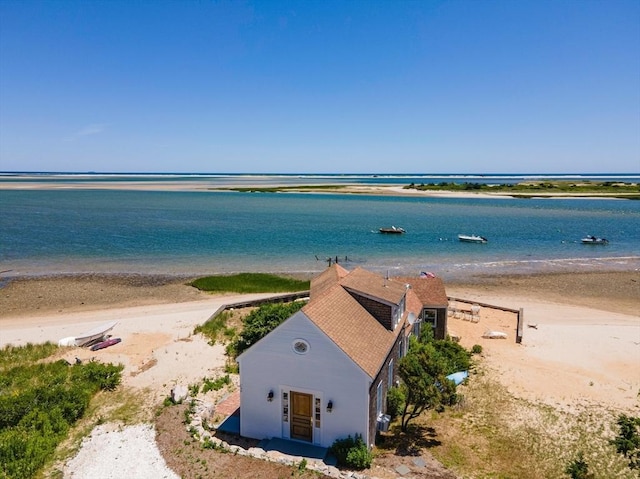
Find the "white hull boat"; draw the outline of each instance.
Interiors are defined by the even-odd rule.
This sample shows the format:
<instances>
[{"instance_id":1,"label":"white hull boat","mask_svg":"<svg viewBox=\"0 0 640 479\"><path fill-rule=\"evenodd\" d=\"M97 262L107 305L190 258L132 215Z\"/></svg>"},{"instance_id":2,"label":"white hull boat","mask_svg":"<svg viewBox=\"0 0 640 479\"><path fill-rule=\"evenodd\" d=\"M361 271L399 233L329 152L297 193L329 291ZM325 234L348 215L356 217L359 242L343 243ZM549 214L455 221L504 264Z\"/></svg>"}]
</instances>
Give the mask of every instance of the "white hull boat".
<instances>
[{"instance_id":1,"label":"white hull boat","mask_svg":"<svg viewBox=\"0 0 640 479\"><path fill-rule=\"evenodd\" d=\"M489 330L482 335L483 338L492 339L507 339L507 334L503 332L499 331Z\"/></svg>"},{"instance_id":2,"label":"white hull boat","mask_svg":"<svg viewBox=\"0 0 640 479\"><path fill-rule=\"evenodd\" d=\"M459 236L458 234L458 239L463 242L477 243L481 243L483 244L488 242L488 240L484 237L477 235L466 235L460 234Z\"/></svg>"},{"instance_id":3,"label":"white hull boat","mask_svg":"<svg viewBox=\"0 0 640 479\"><path fill-rule=\"evenodd\" d=\"M608 239L604 238L597 237L590 235L582 239L581 241L583 244L604 245L608 244Z\"/></svg>"},{"instance_id":4,"label":"white hull boat","mask_svg":"<svg viewBox=\"0 0 640 479\"><path fill-rule=\"evenodd\" d=\"M104 324L84 333L80 336L64 338L59 341L59 346L78 346L80 347L89 345L100 340L104 340L109 332L117 325L117 321L113 321Z\"/></svg>"}]
</instances>

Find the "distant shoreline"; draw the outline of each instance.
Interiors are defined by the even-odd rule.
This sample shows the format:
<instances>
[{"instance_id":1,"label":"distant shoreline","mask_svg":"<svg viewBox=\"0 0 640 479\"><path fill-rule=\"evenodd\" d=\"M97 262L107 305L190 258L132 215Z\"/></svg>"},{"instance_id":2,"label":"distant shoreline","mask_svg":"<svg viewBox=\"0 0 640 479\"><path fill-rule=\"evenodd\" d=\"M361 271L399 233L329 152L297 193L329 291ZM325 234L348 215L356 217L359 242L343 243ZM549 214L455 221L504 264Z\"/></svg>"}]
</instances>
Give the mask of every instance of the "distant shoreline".
<instances>
[{"instance_id":1,"label":"distant shoreline","mask_svg":"<svg viewBox=\"0 0 640 479\"><path fill-rule=\"evenodd\" d=\"M21 177L13 177L8 181L3 181L0 177L0 191L5 190L33 191L38 190L50 191L61 190L101 190L134 191L193 192L234 192L273 193L348 194L383 196L400 196L446 198L487 199L511 199L515 198L530 199L534 198L545 199L639 199L640 193L628 192L617 193L592 191L576 193L543 191L532 193L514 193L503 191L489 192L483 191L426 190L407 188L408 184L376 184L344 183L309 184L303 181L284 184L275 175L269 183L257 183L254 177L248 176L241 184L214 184L203 179L197 180L186 180L148 179L143 181L135 180L74 180L73 182L57 181L45 176ZM152 174L145 178L155 178Z\"/></svg>"}]
</instances>

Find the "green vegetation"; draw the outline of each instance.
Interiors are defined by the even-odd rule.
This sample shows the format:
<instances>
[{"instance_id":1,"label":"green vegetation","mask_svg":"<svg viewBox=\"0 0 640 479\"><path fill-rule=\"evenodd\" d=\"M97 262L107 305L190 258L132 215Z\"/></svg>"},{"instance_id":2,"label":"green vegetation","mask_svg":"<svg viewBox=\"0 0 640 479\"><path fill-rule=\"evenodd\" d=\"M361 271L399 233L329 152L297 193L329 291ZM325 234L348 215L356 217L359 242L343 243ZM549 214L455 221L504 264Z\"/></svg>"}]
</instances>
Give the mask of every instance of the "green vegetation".
<instances>
[{"instance_id":1,"label":"green vegetation","mask_svg":"<svg viewBox=\"0 0 640 479\"><path fill-rule=\"evenodd\" d=\"M640 469L640 417L633 417L621 414L616 421L619 431L618 435L610 442L615 446L618 453L623 455L628 461L630 469Z\"/></svg>"},{"instance_id":2,"label":"green vegetation","mask_svg":"<svg viewBox=\"0 0 640 479\"><path fill-rule=\"evenodd\" d=\"M202 334L208 338L211 346L215 345L216 343L222 336L228 341L232 340L236 334L236 330L233 328L228 326L228 324L233 317L233 313L228 311L224 311L210 319L203 324L198 326L194 329L194 333L198 334Z\"/></svg>"},{"instance_id":3,"label":"green vegetation","mask_svg":"<svg viewBox=\"0 0 640 479\"><path fill-rule=\"evenodd\" d=\"M297 302L281 304L281 303L266 304L251 312L248 316L243 319L243 329L236 341L230 344L226 351L231 356L236 357L265 336L271 331L285 320L301 309L307 303L299 301Z\"/></svg>"},{"instance_id":4,"label":"green vegetation","mask_svg":"<svg viewBox=\"0 0 640 479\"><path fill-rule=\"evenodd\" d=\"M457 371L468 370L471 364L470 353L457 343L450 340L434 340L431 332L427 330L418 341L412 336L408 353L399 362L398 373L402 381L401 386L402 392L405 399L401 422L401 431L407 433L409 422L417 418L426 410L443 411L445 407L455 404L457 400L456 385L445 377Z\"/></svg>"},{"instance_id":5,"label":"green vegetation","mask_svg":"<svg viewBox=\"0 0 640 479\"><path fill-rule=\"evenodd\" d=\"M258 273L243 273L239 274L226 276L212 276L200 278L193 281L191 285L202 291L215 292L234 292L243 294L250 293L277 292L295 292L308 290L310 286L310 282L268 274Z\"/></svg>"},{"instance_id":6,"label":"green vegetation","mask_svg":"<svg viewBox=\"0 0 640 479\"><path fill-rule=\"evenodd\" d=\"M372 455L360 435L356 433L355 437L349 436L346 438L335 440L330 449L331 453L336 457L339 465L352 469L360 470L365 469L370 467L372 459Z\"/></svg>"},{"instance_id":7,"label":"green vegetation","mask_svg":"<svg viewBox=\"0 0 640 479\"><path fill-rule=\"evenodd\" d=\"M638 479L637 471L630 469L624 457L616 452L611 443L617 413L603 408L574 404L571 410L560 409L543 404L514 397L502 384L478 367L467 384L457 388L464 391L464 401L440 414L431 414L417 420L410 439L411 444L424 444L438 461L461 477L537 479L542 478L569 478L567 470L575 460L576 473L584 469L582 462L588 465L588 473L595 479ZM396 444L385 445L385 449L396 450Z\"/></svg>"},{"instance_id":8,"label":"green vegetation","mask_svg":"<svg viewBox=\"0 0 640 479\"><path fill-rule=\"evenodd\" d=\"M202 393L205 394L212 390L217 391L231 384L230 376L227 373L225 376L217 378L218 379L213 380L209 378L204 378L203 381Z\"/></svg>"},{"instance_id":9,"label":"green vegetation","mask_svg":"<svg viewBox=\"0 0 640 479\"><path fill-rule=\"evenodd\" d=\"M579 452L577 458L572 461L567 467L565 471L572 479L591 479L593 476L589 473L589 469L588 465L584 459L584 456L582 452Z\"/></svg>"},{"instance_id":10,"label":"green vegetation","mask_svg":"<svg viewBox=\"0 0 640 479\"><path fill-rule=\"evenodd\" d=\"M387 406L386 410L390 417L392 421L402 414L405 406L405 397L403 389L399 387L394 387L389 388L387 395Z\"/></svg>"},{"instance_id":11,"label":"green vegetation","mask_svg":"<svg viewBox=\"0 0 640 479\"><path fill-rule=\"evenodd\" d=\"M0 464L4 465L0 473L0 478L32 478L53 455L58 444L66 439L68 431L85 413L93 396L101 390L112 392L120 382L123 366L93 362L72 365L65 361L41 362L57 351L58 347L48 342L41 345L29 344L23 347L6 346L1 352L0 359Z\"/></svg>"},{"instance_id":12,"label":"green vegetation","mask_svg":"<svg viewBox=\"0 0 640 479\"><path fill-rule=\"evenodd\" d=\"M474 354L481 354L483 350L482 346L478 344L474 344L471 350L471 353Z\"/></svg>"},{"instance_id":13,"label":"green vegetation","mask_svg":"<svg viewBox=\"0 0 640 479\"><path fill-rule=\"evenodd\" d=\"M422 184L418 185L413 183L403 188L408 189L415 189L419 191L440 191L498 193L521 197L530 197L551 194L559 196L578 196L603 195L609 197L617 197L631 199L640 199L640 185L636 183L603 181L531 181L514 184L491 184L466 182L462 183L446 182Z\"/></svg>"}]
</instances>

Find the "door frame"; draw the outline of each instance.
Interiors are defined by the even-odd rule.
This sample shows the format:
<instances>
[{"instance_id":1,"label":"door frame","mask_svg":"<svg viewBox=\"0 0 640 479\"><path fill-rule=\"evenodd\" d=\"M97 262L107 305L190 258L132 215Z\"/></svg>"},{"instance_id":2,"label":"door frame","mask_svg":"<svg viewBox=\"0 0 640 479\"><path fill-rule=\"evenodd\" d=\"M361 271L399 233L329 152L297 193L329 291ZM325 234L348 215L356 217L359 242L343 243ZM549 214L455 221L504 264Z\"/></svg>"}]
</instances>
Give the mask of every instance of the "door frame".
<instances>
[{"instance_id":1,"label":"door frame","mask_svg":"<svg viewBox=\"0 0 640 479\"><path fill-rule=\"evenodd\" d=\"M280 386L280 400L283 401L283 394L287 392L287 419L284 419L284 404L281 404L281 412L280 416L281 426L281 437L284 439L315 445L320 444L322 429L322 424L325 419L324 411L320 410L320 427L316 427L315 418L315 404L318 399L321 406L324 404L323 395L317 391L308 389L289 386ZM311 396L311 418L312 422L311 435L312 433L311 441L307 441L296 439L291 436L292 405L292 393L306 394Z\"/></svg>"}]
</instances>

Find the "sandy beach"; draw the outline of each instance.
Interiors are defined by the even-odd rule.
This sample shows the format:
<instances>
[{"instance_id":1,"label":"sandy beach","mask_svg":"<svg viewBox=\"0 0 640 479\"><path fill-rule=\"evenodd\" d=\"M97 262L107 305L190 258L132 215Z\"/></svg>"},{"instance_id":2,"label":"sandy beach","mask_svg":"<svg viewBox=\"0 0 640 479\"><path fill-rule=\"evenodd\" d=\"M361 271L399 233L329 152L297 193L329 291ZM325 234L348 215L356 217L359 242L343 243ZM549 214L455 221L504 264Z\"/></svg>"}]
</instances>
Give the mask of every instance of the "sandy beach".
<instances>
[{"instance_id":1,"label":"sandy beach","mask_svg":"<svg viewBox=\"0 0 640 479\"><path fill-rule=\"evenodd\" d=\"M570 411L577 406L601 407L637 415L640 409L640 272L624 272L497 277L476 277L466 283L446 284L448 296L524 311L524 334L522 344L515 343L515 314L483 307L476 322L451 314L448 328L467 349L478 343L483 347L482 364L515 396ZM124 364L123 381L125 386L144 391L150 407L162 401L176 384L188 385L222 372L225 359L223 346L210 347L202 337L193 334L194 327L204 322L222 305L249 298L236 295L211 295L199 292L187 285L187 278L128 275L85 275L14 280L0 289L0 347L47 341L55 342L64 337L77 335L109 321L118 321L112 335L122 338L122 342L105 350L93 352L85 348L71 348L63 354L69 361L94 359ZM487 330L506 332L507 339L487 339L482 337ZM68 470L65 477L78 477Z\"/></svg>"},{"instance_id":2,"label":"sandy beach","mask_svg":"<svg viewBox=\"0 0 640 479\"><path fill-rule=\"evenodd\" d=\"M497 368L509 389L524 397L554 402L592 400L627 409L637 408L640 380L640 272L613 272L609 273L553 274L529 276L477 277L464 283L447 284L448 296L517 309L523 308L525 325L522 344L515 344L515 322L514 315L482 307L478 323L450 316L449 331L461 337L462 345L482 344L487 365ZM134 275L81 275L14 280L0 290L0 347L47 341L55 342L64 337L77 335L109 321L119 321L112 334L122 338L122 343L97 353L81 348L68 351L70 358L87 359L94 356L105 361L122 362L125 366L125 383L134 387L150 388L160 397L168 392L167 384L197 379L225 363L222 348L207 348L202 337L192 335L194 327L206 321L221 305L235 302L247 297L235 295L208 295L187 285L188 278ZM488 329L501 329L509 335L506 341L483 339L482 334Z\"/></svg>"}]
</instances>

